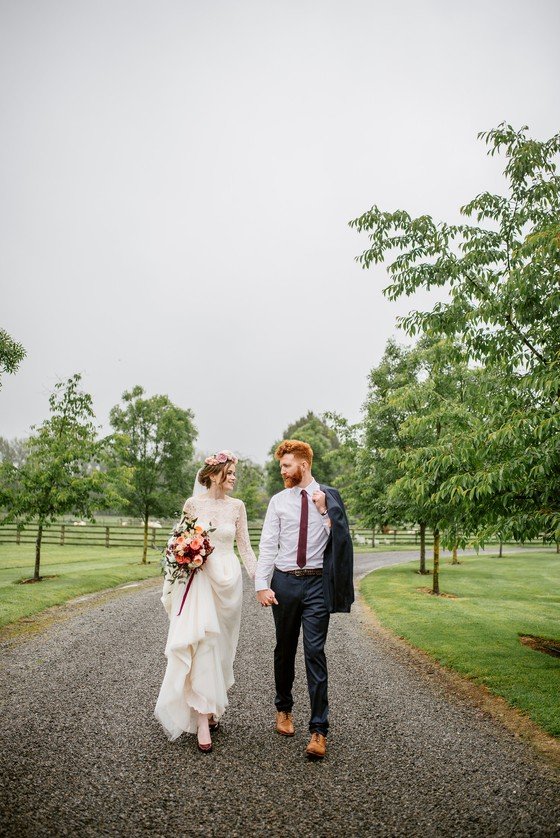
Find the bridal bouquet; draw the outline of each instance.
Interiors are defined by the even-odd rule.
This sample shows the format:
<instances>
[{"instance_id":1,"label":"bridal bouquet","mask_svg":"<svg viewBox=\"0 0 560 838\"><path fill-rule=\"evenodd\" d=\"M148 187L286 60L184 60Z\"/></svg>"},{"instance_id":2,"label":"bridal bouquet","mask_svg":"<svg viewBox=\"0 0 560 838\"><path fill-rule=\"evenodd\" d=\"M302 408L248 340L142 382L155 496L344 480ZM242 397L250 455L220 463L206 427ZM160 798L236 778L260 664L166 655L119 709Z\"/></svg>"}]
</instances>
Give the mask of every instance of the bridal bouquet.
<instances>
[{"instance_id":1,"label":"bridal bouquet","mask_svg":"<svg viewBox=\"0 0 560 838\"><path fill-rule=\"evenodd\" d=\"M173 581L185 582L189 576L202 567L214 549L209 539L209 535L215 528L204 529L197 524L197 519L192 520L183 516L173 531L165 549L165 571L167 579Z\"/></svg>"}]
</instances>

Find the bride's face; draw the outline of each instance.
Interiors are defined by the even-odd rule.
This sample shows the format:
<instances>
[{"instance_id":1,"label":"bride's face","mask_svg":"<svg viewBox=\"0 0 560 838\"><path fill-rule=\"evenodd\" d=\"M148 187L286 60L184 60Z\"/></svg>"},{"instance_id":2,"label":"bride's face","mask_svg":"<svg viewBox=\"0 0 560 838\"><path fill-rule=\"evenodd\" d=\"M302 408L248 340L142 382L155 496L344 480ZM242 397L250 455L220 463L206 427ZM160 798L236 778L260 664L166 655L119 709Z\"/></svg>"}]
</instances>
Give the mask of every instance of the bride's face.
<instances>
[{"instance_id":1,"label":"bride's face","mask_svg":"<svg viewBox=\"0 0 560 838\"><path fill-rule=\"evenodd\" d=\"M221 484L221 486L225 492L229 492L233 490L235 486L236 480L236 470L235 465L231 464L228 468ZM216 479L219 485L220 476L219 474Z\"/></svg>"}]
</instances>

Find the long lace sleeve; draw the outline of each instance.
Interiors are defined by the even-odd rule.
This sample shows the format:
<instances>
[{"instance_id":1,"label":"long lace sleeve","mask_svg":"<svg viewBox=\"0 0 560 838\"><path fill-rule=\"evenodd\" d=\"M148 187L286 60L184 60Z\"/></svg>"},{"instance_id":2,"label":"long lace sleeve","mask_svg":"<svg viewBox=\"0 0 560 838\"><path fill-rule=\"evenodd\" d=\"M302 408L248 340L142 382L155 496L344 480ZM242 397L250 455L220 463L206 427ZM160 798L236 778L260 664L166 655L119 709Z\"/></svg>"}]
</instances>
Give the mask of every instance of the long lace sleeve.
<instances>
[{"instance_id":1,"label":"long lace sleeve","mask_svg":"<svg viewBox=\"0 0 560 838\"><path fill-rule=\"evenodd\" d=\"M164 563L164 579L161 600L168 617L171 618L173 587L173 581L169 573L167 562Z\"/></svg>"},{"instance_id":2,"label":"long lace sleeve","mask_svg":"<svg viewBox=\"0 0 560 838\"><path fill-rule=\"evenodd\" d=\"M239 509L236 521L236 543L245 568L250 578L254 579L257 564L257 560L254 552L251 546L248 528L246 510L243 502L239 502Z\"/></svg>"},{"instance_id":3,"label":"long lace sleeve","mask_svg":"<svg viewBox=\"0 0 560 838\"><path fill-rule=\"evenodd\" d=\"M164 579L161 601L167 614L170 619L171 617L173 588L172 581L166 577Z\"/></svg>"},{"instance_id":4,"label":"long lace sleeve","mask_svg":"<svg viewBox=\"0 0 560 838\"><path fill-rule=\"evenodd\" d=\"M194 498L190 497L185 501L182 512L182 515L190 519L193 519L197 517L196 506Z\"/></svg>"}]
</instances>

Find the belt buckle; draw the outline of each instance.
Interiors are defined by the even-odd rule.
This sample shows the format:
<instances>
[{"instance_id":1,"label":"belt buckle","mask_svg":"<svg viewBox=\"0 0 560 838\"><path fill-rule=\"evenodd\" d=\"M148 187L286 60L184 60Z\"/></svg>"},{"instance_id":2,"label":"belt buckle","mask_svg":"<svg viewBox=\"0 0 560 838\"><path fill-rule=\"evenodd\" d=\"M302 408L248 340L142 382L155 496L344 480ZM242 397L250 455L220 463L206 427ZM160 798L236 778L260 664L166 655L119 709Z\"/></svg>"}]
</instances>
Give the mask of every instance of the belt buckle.
<instances>
[{"instance_id":1,"label":"belt buckle","mask_svg":"<svg viewBox=\"0 0 560 838\"><path fill-rule=\"evenodd\" d=\"M302 569L298 569L294 571L294 575L297 577L301 577L305 575L305 571Z\"/></svg>"}]
</instances>

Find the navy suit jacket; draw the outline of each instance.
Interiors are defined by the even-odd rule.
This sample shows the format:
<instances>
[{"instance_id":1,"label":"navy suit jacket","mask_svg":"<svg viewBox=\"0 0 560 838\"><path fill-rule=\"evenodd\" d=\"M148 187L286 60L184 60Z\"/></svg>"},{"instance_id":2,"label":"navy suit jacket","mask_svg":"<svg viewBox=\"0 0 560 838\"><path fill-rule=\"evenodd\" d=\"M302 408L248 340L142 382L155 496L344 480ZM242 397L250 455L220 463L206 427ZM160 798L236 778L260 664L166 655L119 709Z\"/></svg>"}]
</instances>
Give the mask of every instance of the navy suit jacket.
<instances>
[{"instance_id":1,"label":"navy suit jacket","mask_svg":"<svg viewBox=\"0 0 560 838\"><path fill-rule=\"evenodd\" d=\"M320 489L325 493L329 516L331 523L331 530L325 550L323 564L323 586L326 605L330 613L339 612L349 612L354 599L353 576L353 548L347 516L342 499L338 491L332 487L320 485Z\"/></svg>"}]
</instances>

